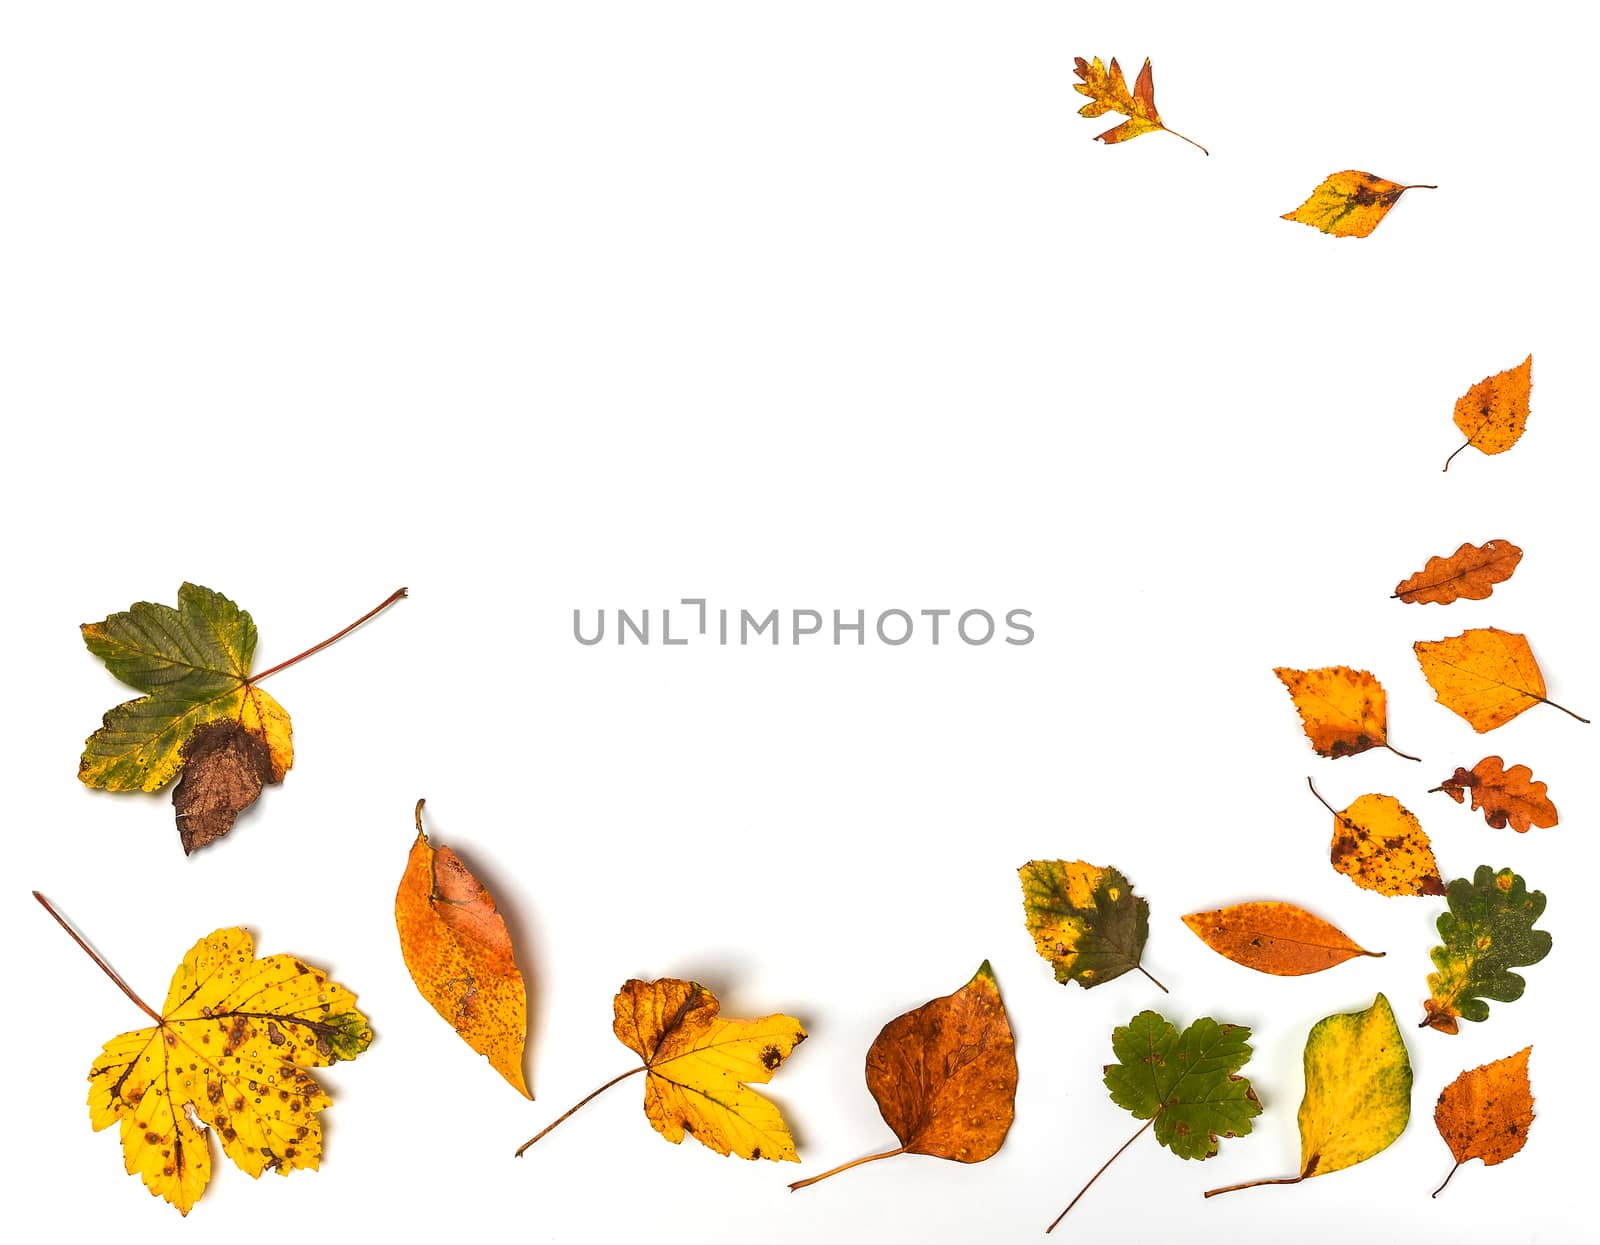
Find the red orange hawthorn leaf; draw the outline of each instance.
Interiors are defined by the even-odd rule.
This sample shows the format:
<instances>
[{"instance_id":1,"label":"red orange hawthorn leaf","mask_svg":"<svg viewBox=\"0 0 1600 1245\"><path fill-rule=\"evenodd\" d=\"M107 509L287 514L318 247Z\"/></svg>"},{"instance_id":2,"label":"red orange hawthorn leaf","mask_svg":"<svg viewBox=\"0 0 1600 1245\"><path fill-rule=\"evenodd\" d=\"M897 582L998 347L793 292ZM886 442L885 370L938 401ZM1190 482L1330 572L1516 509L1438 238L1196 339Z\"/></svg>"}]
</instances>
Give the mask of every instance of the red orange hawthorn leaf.
<instances>
[{"instance_id":1,"label":"red orange hawthorn leaf","mask_svg":"<svg viewBox=\"0 0 1600 1245\"><path fill-rule=\"evenodd\" d=\"M1445 792L1459 804L1464 802L1464 794L1470 791L1473 811L1483 810L1488 825L1497 829L1509 826L1519 833L1525 833L1532 827L1549 828L1558 825L1558 812L1547 796L1547 785L1541 781L1532 781L1532 771L1526 766L1514 765L1508 771L1499 755L1485 758L1470 770L1459 767L1451 777L1430 792Z\"/></svg>"}]
</instances>

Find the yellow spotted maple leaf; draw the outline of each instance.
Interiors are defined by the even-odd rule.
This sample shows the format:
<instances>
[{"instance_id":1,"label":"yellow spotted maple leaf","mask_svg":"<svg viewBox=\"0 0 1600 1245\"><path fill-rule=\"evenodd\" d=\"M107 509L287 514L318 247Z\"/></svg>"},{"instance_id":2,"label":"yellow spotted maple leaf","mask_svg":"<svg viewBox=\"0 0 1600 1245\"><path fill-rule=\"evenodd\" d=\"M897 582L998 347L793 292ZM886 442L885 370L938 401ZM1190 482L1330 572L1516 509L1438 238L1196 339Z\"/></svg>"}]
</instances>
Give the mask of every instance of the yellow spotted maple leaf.
<instances>
[{"instance_id":1,"label":"yellow spotted maple leaf","mask_svg":"<svg viewBox=\"0 0 1600 1245\"><path fill-rule=\"evenodd\" d=\"M1081 81L1074 85L1077 92L1091 100L1079 109L1079 115L1093 118L1112 110L1126 117L1122 123L1094 137L1098 140L1112 145L1151 132L1164 130L1190 143L1209 155L1207 149L1188 137L1170 129L1161 120L1154 101L1152 64L1147 57L1130 94L1118 61L1113 56L1108 69L1098 56L1090 63L1077 56L1074 73Z\"/></svg>"},{"instance_id":2,"label":"yellow spotted maple leaf","mask_svg":"<svg viewBox=\"0 0 1600 1245\"><path fill-rule=\"evenodd\" d=\"M1403 185L1357 170L1347 170L1329 175L1298 208L1280 218L1302 223L1334 236L1366 237L1372 233L1406 190L1420 188L1433 189L1437 186L1419 184Z\"/></svg>"},{"instance_id":3,"label":"yellow spotted maple leaf","mask_svg":"<svg viewBox=\"0 0 1600 1245\"><path fill-rule=\"evenodd\" d=\"M1489 628L1469 629L1458 636L1414 643L1414 650L1426 678L1436 694L1437 701L1463 718L1480 734L1498 728L1538 703L1548 704L1586 724L1589 720L1546 698L1546 685L1526 635Z\"/></svg>"},{"instance_id":4,"label":"yellow spotted maple leaf","mask_svg":"<svg viewBox=\"0 0 1600 1245\"><path fill-rule=\"evenodd\" d=\"M749 1083L765 1084L806 1034L797 1020L781 1013L754 1020L721 1018L717 999L699 983L675 979L633 980L626 982L615 997L613 1030L618 1040L639 1055L643 1063L611 1079L576 1104L515 1151L518 1156L602 1092L634 1074L646 1073L645 1112L655 1130L676 1145L688 1134L721 1155L736 1154L741 1158L799 1161L793 1139L775 1104L748 1088Z\"/></svg>"},{"instance_id":5,"label":"yellow spotted maple leaf","mask_svg":"<svg viewBox=\"0 0 1600 1245\"><path fill-rule=\"evenodd\" d=\"M1468 439L1446 459L1443 470L1447 471L1451 460L1462 450L1471 446L1488 455L1503 453L1514 446L1525 430L1530 411L1532 354L1519 365L1480 380L1456 401L1452 420Z\"/></svg>"},{"instance_id":6,"label":"yellow spotted maple leaf","mask_svg":"<svg viewBox=\"0 0 1600 1245\"><path fill-rule=\"evenodd\" d=\"M320 1113L332 1101L304 1069L352 1059L365 1050L373 1035L351 992L296 957L283 953L256 960L251 935L238 927L216 930L193 945L175 972L161 1014L150 1008L86 945L37 891L35 897L154 1024L110 1039L90 1068L88 1106L95 1131L119 1124L126 1169L186 1216L210 1179L211 1158L204 1125L216 1136L228 1158L252 1176L318 1167L322 1151Z\"/></svg>"}]
</instances>

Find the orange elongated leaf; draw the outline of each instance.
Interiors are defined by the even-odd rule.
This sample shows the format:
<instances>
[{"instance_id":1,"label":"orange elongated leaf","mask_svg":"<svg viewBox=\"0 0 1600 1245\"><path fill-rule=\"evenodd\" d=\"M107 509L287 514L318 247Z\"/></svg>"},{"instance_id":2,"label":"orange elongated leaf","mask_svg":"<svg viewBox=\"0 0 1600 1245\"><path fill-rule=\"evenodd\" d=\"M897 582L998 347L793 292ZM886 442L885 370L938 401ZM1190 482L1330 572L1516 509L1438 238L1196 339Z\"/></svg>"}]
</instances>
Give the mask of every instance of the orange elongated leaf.
<instances>
[{"instance_id":1,"label":"orange elongated leaf","mask_svg":"<svg viewBox=\"0 0 1600 1245\"><path fill-rule=\"evenodd\" d=\"M1507 541L1493 539L1478 547L1465 542L1450 557L1430 556L1424 568L1398 584L1393 596L1405 603L1429 603L1448 604L1458 599L1480 600L1491 596L1494 585L1510 578L1522 557L1523 550Z\"/></svg>"},{"instance_id":2,"label":"orange elongated leaf","mask_svg":"<svg viewBox=\"0 0 1600 1245\"><path fill-rule=\"evenodd\" d=\"M1335 816L1330 856L1331 865L1359 886L1388 895L1444 895L1445 891L1429 840L1416 817L1391 796L1380 794L1364 794L1343 811L1334 810L1307 779L1313 795Z\"/></svg>"},{"instance_id":3,"label":"orange elongated leaf","mask_svg":"<svg viewBox=\"0 0 1600 1245\"><path fill-rule=\"evenodd\" d=\"M1184 923L1211 948L1236 963L1271 975L1294 976L1320 972L1356 956L1381 957L1384 953L1365 950L1334 925L1293 904L1281 901L1258 901L1183 916Z\"/></svg>"},{"instance_id":4,"label":"orange elongated leaf","mask_svg":"<svg viewBox=\"0 0 1600 1245\"><path fill-rule=\"evenodd\" d=\"M1470 792L1473 811L1483 810L1488 825L1497 829L1509 826L1519 833L1525 833L1532 827L1550 828L1558 824L1558 811L1547 796L1547 785L1541 781L1532 781L1532 770L1517 764L1506 770L1499 755L1483 758L1471 771L1458 766L1453 776L1430 792L1445 792L1459 804L1464 802L1464 793Z\"/></svg>"},{"instance_id":5,"label":"orange elongated leaf","mask_svg":"<svg viewBox=\"0 0 1600 1245\"><path fill-rule=\"evenodd\" d=\"M1443 470L1447 471L1451 460L1464 449L1470 446L1490 455L1502 453L1514 446L1525 430L1530 411L1532 354L1519 365L1485 378L1475 384L1456 401L1453 417L1454 423L1467 439L1446 460Z\"/></svg>"},{"instance_id":6,"label":"orange elongated leaf","mask_svg":"<svg viewBox=\"0 0 1600 1245\"><path fill-rule=\"evenodd\" d=\"M852 1160L817 1176L791 1184L790 1190L799 1190L859 1164L905 1154L920 1154L966 1163L983 1162L999 1150L1012 1123L1018 1075L1012 1032L993 971L986 960L967 984L950 995L937 998L890 1021L871 1044L866 1061L866 1082L883 1118L902 1144L898 1148Z\"/></svg>"},{"instance_id":7,"label":"orange elongated leaf","mask_svg":"<svg viewBox=\"0 0 1600 1245\"><path fill-rule=\"evenodd\" d=\"M1479 1157L1486 1166L1498 1165L1522 1150L1534 1116L1528 1068L1531 1045L1510 1056L1465 1072L1441 1092L1434 1113L1435 1124L1455 1159L1455 1164L1433 1196L1437 1197L1464 1162Z\"/></svg>"},{"instance_id":8,"label":"orange elongated leaf","mask_svg":"<svg viewBox=\"0 0 1600 1245\"><path fill-rule=\"evenodd\" d=\"M1318 755L1337 759L1381 747L1413 761L1421 759L1396 750L1386 739L1386 695L1381 684L1370 672L1338 666L1306 670L1278 667L1274 672L1287 688L1300 715L1307 736Z\"/></svg>"},{"instance_id":9,"label":"orange elongated leaf","mask_svg":"<svg viewBox=\"0 0 1600 1245\"><path fill-rule=\"evenodd\" d=\"M1434 641L1418 641L1413 645L1416 656L1437 700L1467 721L1479 734L1497 728L1540 702L1550 705L1585 723L1589 720L1545 698L1546 685L1526 636L1489 627L1465 630L1461 635Z\"/></svg>"},{"instance_id":10,"label":"orange elongated leaf","mask_svg":"<svg viewBox=\"0 0 1600 1245\"><path fill-rule=\"evenodd\" d=\"M1407 190L1420 188L1433 189L1437 186L1418 184L1404 185L1357 170L1346 170L1329 175L1297 209L1283 215L1282 219L1303 223L1330 235L1342 237L1365 237L1371 234Z\"/></svg>"},{"instance_id":11,"label":"orange elongated leaf","mask_svg":"<svg viewBox=\"0 0 1600 1245\"><path fill-rule=\"evenodd\" d=\"M404 961L420 994L473 1050L486 1057L497 1072L520 1093L530 1098L523 1071L527 1016L525 984L517 965L510 934L492 896L448 846L431 844L421 824L423 801L419 799L415 812L417 834L395 898L395 920Z\"/></svg>"},{"instance_id":12,"label":"orange elongated leaf","mask_svg":"<svg viewBox=\"0 0 1600 1245\"><path fill-rule=\"evenodd\" d=\"M1077 92L1091 100L1080 108L1079 116L1098 117L1111 110L1126 117L1124 122L1095 136L1098 141L1114 144L1151 132L1164 130L1210 154L1203 146L1166 126L1161 119L1155 105L1151 62L1147 57L1130 94L1117 60L1113 57L1108 69L1097 56L1091 63L1077 56L1074 72L1081 81L1074 85Z\"/></svg>"}]
</instances>

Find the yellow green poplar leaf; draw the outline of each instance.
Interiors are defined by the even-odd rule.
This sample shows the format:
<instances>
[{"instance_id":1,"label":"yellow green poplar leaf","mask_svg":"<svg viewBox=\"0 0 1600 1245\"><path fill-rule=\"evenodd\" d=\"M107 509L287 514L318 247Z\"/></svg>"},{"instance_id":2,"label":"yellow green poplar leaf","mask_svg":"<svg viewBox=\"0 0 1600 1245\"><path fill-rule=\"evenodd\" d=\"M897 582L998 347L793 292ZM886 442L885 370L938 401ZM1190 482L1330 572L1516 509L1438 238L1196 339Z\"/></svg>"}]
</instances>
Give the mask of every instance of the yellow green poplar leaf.
<instances>
[{"instance_id":1,"label":"yellow green poplar leaf","mask_svg":"<svg viewBox=\"0 0 1600 1245\"><path fill-rule=\"evenodd\" d=\"M1255 1180L1208 1191L1205 1197L1264 1184L1292 1184L1354 1166L1381 1152L1400 1136L1408 1124L1413 1076L1406 1047L1388 1000L1380 992L1369 1009L1326 1017L1311 1028L1304 1052L1305 1093L1297 1116L1302 1145L1300 1172L1297 1176Z\"/></svg>"},{"instance_id":2,"label":"yellow green poplar leaf","mask_svg":"<svg viewBox=\"0 0 1600 1245\"><path fill-rule=\"evenodd\" d=\"M1507 1003L1519 999L1525 988L1525 978L1509 969L1538 963L1549 953L1553 940L1548 932L1531 928L1545 910L1546 898L1541 891L1529 891L1523 878L1508 867L1498 871L1480 864L1470 882L1464 878L1453 879L1446 894L1449 910L1438 918L1437 927L1443 943L1429 953L1437 970L1427 978L1432 997L1426 1003L1423 1025L1451 1035L1458 1031L1458 1018L1476 1022L1487 1020L1490 1010L1485 998Z\"/></svg>"},{"instance_id":3,"label":"yellow green poplar leaf","mask_svg":"<svg viewBox=\"0 0 1600 1245\"><path fill-rule=\"evenodd\" d=\"M1083 861L1032 860L1020 868L1026 924L1041 957L1052 964L1057 982L1075 981L1086 990L1136 969L1165 993L1167 989L1141 966L1141 956L1148 934L1149 911L1147 901L1135 895L1127 878L1114 867L1098 867Z\"/></svg>"}]
</instances>

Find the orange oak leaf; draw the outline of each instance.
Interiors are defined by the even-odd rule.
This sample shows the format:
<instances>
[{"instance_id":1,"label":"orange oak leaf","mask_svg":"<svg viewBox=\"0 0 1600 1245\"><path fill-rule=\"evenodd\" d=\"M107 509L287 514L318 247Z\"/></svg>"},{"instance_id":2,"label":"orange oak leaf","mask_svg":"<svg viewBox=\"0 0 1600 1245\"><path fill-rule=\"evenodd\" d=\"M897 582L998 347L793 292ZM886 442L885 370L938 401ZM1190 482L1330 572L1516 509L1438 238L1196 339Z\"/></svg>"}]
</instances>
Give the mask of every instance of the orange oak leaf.
<instances>
[{"instance_id":1,"label":"orange oak leaf","mask_svg":"<svg viewBox=\"0 0 1600 1245\"><path fill-rule=\"evenodd\" d=\"M1419 184L1403 185L1357 170L1346 170L1329 175L1297 209L1283 215L1282 219L1302 223L1334 236L1366 237L1372 233L1406 190L1420 188L1433 189L1437 186Z\"/></svg>"},{"instance_id":2,"label":"orange oak leaf","mask_svg":"<svg viewBox=\"0 0 1600 1245\"><path fill-rule=\"evenodd\" d=\"M1436 699L1468 722L1480 734L1507 723L1537 703L1549 704L1586 724L1588 720L1545 697L1545 681L1525 635L1490 627L1465 630L1461 635L1434 641L1417 641L1413 647L1424 674L1436 694Z\"/></svg>"},{"instance_id":3,"label":"orange oak leaf","mask_svg":"<svg viewBox=\"0 0 1600 1245\"><path fill-rule=\"evenodd\" d=\"M1489 455L1502 453L1514 446L1524 432L1530 411L1531 376L1532 358L1531 353L1520 365L1485 378L1475 384L1456 401L1453 418L1456 426L1468 439L1447 458L1443 469L1447 471L1451 460L1469 445Z\"/></svg>"},{"instance_id":4,"label":"orange oak leaf","mask_svg":"<svg viewBox=\"0 0 1600 1245\"><path fill-rule=\"evenodd\" d=\"M933 1000L890 1021L871 1044L866 1061L866 1082L883 1118L902 1144L898 1148L858 1158L788 1187L796 1191L863 1163L910 1153L969 1163L983 1162L999 1150L1012 1123L1018 1075L1013 1036L998 985L987 960L969 982L955 993Z\"/></svg>"},{"instance_id":5,"label":"orange oak leaf","mask_svg":"<svg viewBox=\"0 0 1600 1245\"><path fill-rule=\"evenodd\" d=\"M1380 682L1369 672L1340 666L1305 670L1281 667L1274 670L1289 692L1300 715L1307 736L1318 755L1338 759L1379 746L1413 761L1421 759L1395 750L1386 738L1386 695Z\"/></svg>"},{"instance_id":6,"label":"orange oak leaf","mask_svg":"<svg viewBox=\"0 0 1600 1245\"><path fill-rule=\"evenodd\" d=\"M1210 154L1203 146L1166 126L1157 112L1153 91L1153 75L1151 61L1146 59L1130 95L1117 59L1113 57L1108 70L1099 57L1094 58L1092 64L1077 56L1074 73L1081 81L1074 86L1076 91L1091 101L1080 108L1079 116L1096 117L1113 110L1129 119L1094 138L1111 145L1151 132L1164 130Z\"/></svg>"},{"instance_id":7,"label":"orange oak leaf","mask_svg":"<svg viewBox=\"0 0 1600 1245\"><path fill-rule=\"evenodd\" d=\"M1532 827L1549 828L1558 825L1558 811L1548 797L1546 782L1532 780L1532 770L1517 764L1506 770L1501 756L1485 757L1470 771L1459 766L1451 778L1429 792L1445 792L1459 804L1464 802L1464 793L1470 791L1473 811L1483 810L1488 825L1497 829L1510 825L1516 832L1525 833Z\"/></svg>"},{"instance_id":8,"label":"orange oak leaf","mask_svg":"<svg viewBox=\"0 0 1600 1245\"><path fill-rule=\"evenodd\" d=\"M1440 1093L1434 1115L1436 1126L1455 1158L1455 1165L1434 1194L1436 1198L1463 1163L1473 1158L1481 1158L1486 1166L1498 1165L1517 1154L1524 1146L1534 1115L1528 1068L1531 1045L1510 1056L1464 1072Z\"/></svg>"},{"instance_id":9,"label":"orange oak leaf","mask_svg":"<svg viewBox=\"0 0 1600 1245\"><path fill-rule=\"evenodd\" d=\"M1391 795L1364 794L1343 811L1336 810L1321 797L1308 777L1312 794L1335 816L1330 858L1333 867L1363 888L1389 895L1444 895L1445 891L1430 843L1417 818Z\"/></svg>"},{"instance_id":10,"label":"orange oak leaf","mask_svg":"<svg viewBox=\"0 0 1600 1245\"><path fill-rule=\"evenodd\" d=\"M1397 585L1393 596L1405 603L1429 603L1448 604L1458 599L1481 600L1491 596L1494 585L1510 578L1522 557L1523 550L1507 541L1492 540L1479 547L1464 542L1452 556L1431 556L1424 568Z\"/></svg>"},{"instance_id":11,"label":"orange oak leaf","mask_svg":"<svg viewBox=\"0 0 1600 1245\"><path fill-rule=\"evenodd\" d=\"M1356 956L1382 957L1384 953L1365 950L1334 925L1293 904L1280 901L1245 902L1220 909L1184 915L1184 923L1211 948L1223 956L1246 967L1271 975L1296 976L1323 971Z\"/></svg>"},{"instance_id":12,"label":"orange oak leaf","mask_svg":"<svg viewBox=\"0 0 1600 1245\"><path fill-rule=\"evenodd\" d=\"M486 1057L495 1070L522 1095L532 1098L523 1073L527 1004L524 982L516 962L510 934L492 896L447 845L434 847L423 830L421 818L424 801L418 800L415 812L417 835L395 898L395 919L403 957L419 993L473 1050Z\"/></svg>"}]
</instances>

